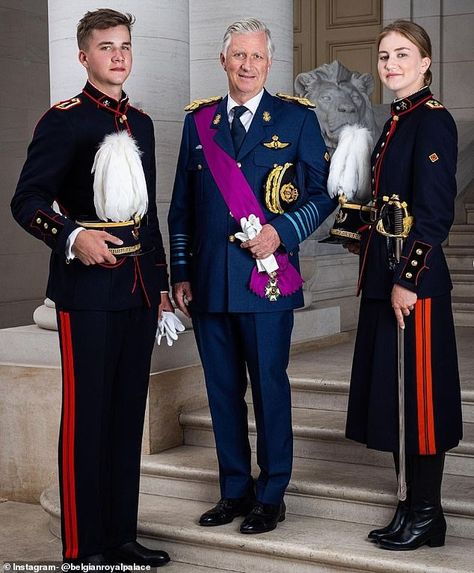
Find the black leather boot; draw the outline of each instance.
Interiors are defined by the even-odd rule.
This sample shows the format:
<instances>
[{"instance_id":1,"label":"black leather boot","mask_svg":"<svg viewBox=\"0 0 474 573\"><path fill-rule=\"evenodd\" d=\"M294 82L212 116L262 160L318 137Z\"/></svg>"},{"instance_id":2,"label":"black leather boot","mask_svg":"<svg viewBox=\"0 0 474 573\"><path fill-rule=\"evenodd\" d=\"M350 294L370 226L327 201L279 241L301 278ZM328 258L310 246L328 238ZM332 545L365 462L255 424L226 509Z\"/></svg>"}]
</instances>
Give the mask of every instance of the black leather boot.
<instances>
[{"instance_id":1,"label":"black leather boot","mask_svg":"<svg viewBox=\"0 0 474 573\"><path fill-rule=\"evenodd\" d=\"M398 532L404 525L409 512L411 491L411 457L406 455L406 473L407 495L407 499L403 501L399 501L394 516L388 525L382 528L376 529L369 532L368 537L370 539L378 542L383 537ZM397 478L399 473L399 457L397 452L393 454Z\"/></svg>"},{"instance_id":2,"label":"black leather boot","mask_svg":"<svg viewBox=\"0 0 474 573\"><path fill-rule=\"evenodd\" d=\"M414 550L426 544L432 547L438 547L445 544L446 524L441 505L441 486L445 454L441 453L436 455L412 456L412 468L411 501L409 513L403 526L400 530L392 534L380 538L379 543L380 547L391 550Z\"/></svg>"}]
</instances>

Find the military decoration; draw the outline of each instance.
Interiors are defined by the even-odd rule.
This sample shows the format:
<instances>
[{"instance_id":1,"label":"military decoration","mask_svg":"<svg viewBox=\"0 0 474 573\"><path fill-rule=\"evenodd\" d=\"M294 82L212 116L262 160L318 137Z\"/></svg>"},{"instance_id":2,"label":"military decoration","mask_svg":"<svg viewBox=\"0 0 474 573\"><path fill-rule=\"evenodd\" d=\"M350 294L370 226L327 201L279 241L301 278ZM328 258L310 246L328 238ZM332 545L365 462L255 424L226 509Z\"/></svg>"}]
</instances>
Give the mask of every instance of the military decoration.
<instances>
[{"instance_id":1,"label":"military decoration","mask_svg":"<svg viewBox=\"0 0 474 573\"><path fill-rule=\"evenodd\" d=\"M431 153L433 154L429 155L429 158L432 163L434 163L440 159L436 153Z\"/></svg>"},{"instance_id":2,"label":"military decoration","mask_svg":"<svg viewBox=\"0 0 474 573\"><path fill-rule=\"evenodd\" d=\"M265 287L265 297L271 302L277 301L281 294L280 290L278 286L278 281L276 272L269 273L269 279Z\"/></svg>"}]
</instances>

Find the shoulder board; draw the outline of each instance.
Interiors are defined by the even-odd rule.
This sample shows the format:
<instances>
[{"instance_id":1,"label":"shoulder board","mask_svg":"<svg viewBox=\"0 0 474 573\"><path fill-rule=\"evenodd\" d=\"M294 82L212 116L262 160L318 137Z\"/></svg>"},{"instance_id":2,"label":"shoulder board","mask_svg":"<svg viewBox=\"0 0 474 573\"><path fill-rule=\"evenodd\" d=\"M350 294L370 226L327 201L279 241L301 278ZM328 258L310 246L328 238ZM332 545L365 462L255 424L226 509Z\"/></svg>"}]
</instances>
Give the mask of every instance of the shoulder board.
<instances>
[{"instance_id":1,"label":"shoulder board","mask_svg":"<svg viewBox=\"0 0 474 573\"><path fill-rule=\"evenodd\" d=\"M317 106L316 105L312 103L309 99L305 98L281 93L277 93L276 96L284 100L299 104L303 106L311 108L315 108Z\"/></svg>"},{"instance_id":2,"label":"shoulder board","mask_svg":"<svg viewBox=\"0 0 474 573\"><path fill-rule=\"evenodd\" d=\"M81 99L77 97L72 98L58 103L53 106L53 107L60 110L68 110L82 103Z\"/></svg>"},{"instance_id":3,"label":"shoulder board","mask_svg":"<svg viewBox=\"0 0 474 573\"><path fill-rule=\"evenodd\" d=\"M434 99L429 99L425 104L425 106L429 107L431 109L444 109L444 106L438 101Z\"/></svg>"},{"instance_id":4,"label":"shoulder board","mask_svg":"<svg viewBox=\"0 0 474 573\"><path fill-rule=\"evenodd\" d=\"M188 112L191 111L195 111L200 108L203 107L207 106L220 101L222 100L222 96L215 96L210 98L202 99L197 99L193 101L184 108L184 110Z\"/></svg>"}]
</instances>

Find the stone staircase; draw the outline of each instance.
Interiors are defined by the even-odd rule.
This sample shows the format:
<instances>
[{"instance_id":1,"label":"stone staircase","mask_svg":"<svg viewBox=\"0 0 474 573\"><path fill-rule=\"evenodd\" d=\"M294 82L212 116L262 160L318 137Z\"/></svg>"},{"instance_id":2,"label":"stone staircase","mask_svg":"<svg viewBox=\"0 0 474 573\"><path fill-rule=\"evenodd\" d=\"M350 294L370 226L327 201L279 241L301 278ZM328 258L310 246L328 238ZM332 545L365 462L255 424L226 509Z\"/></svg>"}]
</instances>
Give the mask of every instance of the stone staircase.
<instances>
[{"instance_id":1,"label":"stone staircase","mask_svg":"<svg viewBox=\"0 0 474 573\"><path fill-rule=\"evenodd\" d=\"M463 326L474 326L474 207L474 203L467 203L464 205L466 214L466 220L464 224L454 224L449 235L448 244L445 248L445 252L447 260L451 273L453 284L452 298L455 321L456 325Z\"/></svg>"},{"instance_id":2,"label":"stone staircase","mask_svg":"<svg viewBox=\"0 0 474 573\"><path fill-rule=\"evenodd\" d=\"M467 358L460 363L463 383L464 441L447 458L443 497L449 535L445 547L436 549L425 547L413 552L396 552L384 551L366 539L367 532L374 526L386 523L394 510L396 483L390 454L372 451L344 438L344 427L354 335L346 335L342 342L331 346L310 347L292 356L289 372L292 386L295 453L293 476L285 499L288 507L287 519L273 532L256 536L244 536L238 533L240 519L219 528L202 528L197 525L198 516L219 498L217 465L209 411L203 408L181 414L183 445L160 453L143 457L142 468L139 532L149 545L166 548L174 560L182 564L182 571L194 571L193 567L204 566L214 570L253 573L326 573L389 572L472 573L474 566L474 360L471 350L473 330L466 328L458 328L459 355ZM42 495L42 504L53 517L52 528L59 534L59 505L56 491L48 490ZM255 425L251 415L249 422L253 448L255 443Z\"/></svg>"}]
</instances>

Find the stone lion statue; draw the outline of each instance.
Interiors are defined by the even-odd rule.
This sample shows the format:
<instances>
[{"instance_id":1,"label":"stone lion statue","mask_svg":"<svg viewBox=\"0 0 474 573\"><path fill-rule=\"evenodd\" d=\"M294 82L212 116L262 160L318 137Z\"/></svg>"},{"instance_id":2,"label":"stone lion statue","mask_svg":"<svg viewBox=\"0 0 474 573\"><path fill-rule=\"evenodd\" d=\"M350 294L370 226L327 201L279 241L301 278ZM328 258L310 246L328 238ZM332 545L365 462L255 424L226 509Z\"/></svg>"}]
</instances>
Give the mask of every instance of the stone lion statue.
<instances>
[{"instance_id":1,"label":"stone lion statue","mask_svg":"<svg viewBox=\"0 0 474 573\"><path fill-rule=\"evenodd\" d=\"M361 73L349 70L336 60L329 64L324 64L313 70L299 74L295 81L295 91L297 95L307 98L316 104L316 112L325 142L331 154L336 148L342 128L347 125L357 124L367 128L374 138L377 129L370 98L374 88L374 80L370 73Z\"/></svg>"}]
</instances>

